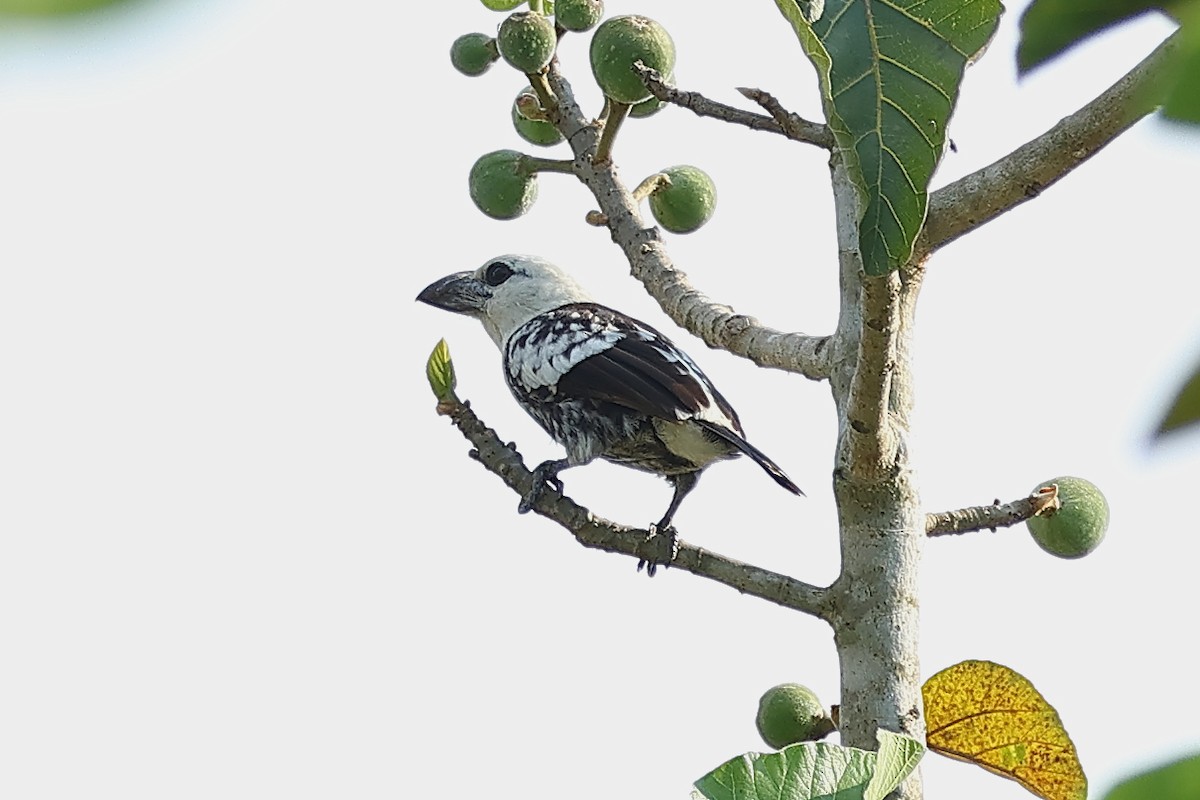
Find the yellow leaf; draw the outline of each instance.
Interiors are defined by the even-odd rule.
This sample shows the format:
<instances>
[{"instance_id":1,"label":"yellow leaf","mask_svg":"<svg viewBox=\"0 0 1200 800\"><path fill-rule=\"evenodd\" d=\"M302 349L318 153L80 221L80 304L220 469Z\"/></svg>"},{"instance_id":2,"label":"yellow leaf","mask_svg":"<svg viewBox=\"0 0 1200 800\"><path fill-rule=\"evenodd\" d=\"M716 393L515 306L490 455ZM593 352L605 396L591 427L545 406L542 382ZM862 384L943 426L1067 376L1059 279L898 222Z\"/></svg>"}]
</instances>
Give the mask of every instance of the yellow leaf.
<instances>
[{"instance_id":1,"label":"yellow leaf","mask_svg":"<svg viewBox=\"0 0 1200 800\"><path fill-rule=\"evenodd\" d=\"M1047 800L1086 800L1087 782L1074 747L1055 710L1025 677L1005 666L987 661L965 661L950 667L931 677L923 686L928 748L943 755L973 763L1018 782L1036 795Z\"/></svg>"}]
</instances>

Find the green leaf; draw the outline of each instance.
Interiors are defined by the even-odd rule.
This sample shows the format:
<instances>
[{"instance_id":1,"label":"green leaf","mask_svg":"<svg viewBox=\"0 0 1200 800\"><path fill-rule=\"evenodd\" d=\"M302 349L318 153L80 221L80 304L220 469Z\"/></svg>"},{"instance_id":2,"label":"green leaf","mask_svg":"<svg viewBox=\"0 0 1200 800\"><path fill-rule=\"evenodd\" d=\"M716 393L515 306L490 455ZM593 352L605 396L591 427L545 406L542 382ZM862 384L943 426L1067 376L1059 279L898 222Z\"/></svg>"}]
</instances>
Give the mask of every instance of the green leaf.
<instances>
[{"instance_id":1,"label":"green leaf","mask_svg":"<svg viewBox=\"0 0 1200 800\"><path fill-rule=\"evenodd\" d=\"M1199 364L1181 388L1172 403L1167 413L1154 433L1156 438L1172 431L1180 429L1200 421L1200 366Z\"/></svg>"},{"instance_id":2,"label":"green leaf","mask_svg":"<svg viewBox=\"0 0 1200 800\"><path fill-rule=\"evenodd\" d=\"M775 753L748 753L730 760L695 782L694 797L718 800L814 800L821 798L844 800L880 800L911 773L924 750L920 742L910 737L884 731L878 733L880 744L879 753L822 742L807 742L791 745Z\"/></svg>"},{"instance_id":3,"label":"green leaf","mask_svg":"<svg viewBox=\"0 0 1200 800\"><path fill-rule=\"evenodd\" d=\"M443 337L437 344L429 356L426 366L426 375L432 390L439 402L448 402L455 401L456 376L453 364L447 344Z\"/></svg>"},{"instance_id":4,"label":"green leaf","mask_svg":"<svg viewBox=\"0 0 1200 800\"><path fill-rule=\"evenodd\" d=\"M1169 118L1190 123L1200 123L1200 0L1036 0L1024 13L1021 20L1021 36L1017 56L1019 72L1025 73L1052 59L1077 44L1117 24L1150 11L1162 12L1180 22L1175 55L1161 73L1162 83L1152 90L1163 99L1163 115Z\"/></svg>"},{"instance_id":5,"label":"green leaf","mask_svg":"<svg viewBox=\"0 0 1200 800\"><path fill-rule=\"evenodd\" d=\"M1191 0L1186 5L1177 3L1174 7L1182 24L1179 36L1179 51L1177 59L1173 64L1169 78L1174 84L1168 92L1163 107L1163 116L1183 122L1200 123L1200 0Z\"/></svg>"},{"instance_id":6,"label":"green leaf","mask_svg":"<svg viewBox=\"0 0 1200 800\"><path fill-rule=\"evenodd\" d=\"M817 70L828 122L860 198L860 246L867 274L880 276L906 263L926 215L928 184L944 150L947 127L965 67L981 53L995 32L1003 8L998 0L827 0L822 16L811 24L795 0L775 0Z\"/></svg>"},{"instance_id":7,"label":"green leaf","mask_svg":"<svg viewBox=\"0 0 1200 800\"><path fill-rule=\"evenodd\" d=\"M1021 35L1017 53L1018 71L1023 74L1056 56L1085 39L1120 22L1154 9L1161 9L1164 3L1151 0L1035 0L1022 15L1020 22Z\"/></svg>"},{"instance_id":8,"label":"green leaf","mask_svg":"<svg viewBox=\"0 0 1200 800\"><path fill-rule=\"evenodd\" d=\"M6 14L28 16L41 16L85 12L123 3L129 0L0 0L0 14Z\"/></svg>"},{"instance_id":9,"label":"green leaf","mask_svg":"<svg viewBox=\"0 0 1200 800\"><path fill-rule=\"evenodd\" d=\"M1127 780L1117 785L1104 796L1104 800L1194 800L1200 796L1200 755L1193 755L1141 774Z\"/></svg>"},{"instance_id":10,"label":"green leaf","mask_svg":"<svg viewBox=\"0 0 1200 800\"><path fill-rule=\"evenodd\" d=\"M881 800L893 790L915 769L927 749L920 741L908 736L881 729L876 734L879 745L874 773L864 793L864 800Z\"/></svg>"}]
</instances>

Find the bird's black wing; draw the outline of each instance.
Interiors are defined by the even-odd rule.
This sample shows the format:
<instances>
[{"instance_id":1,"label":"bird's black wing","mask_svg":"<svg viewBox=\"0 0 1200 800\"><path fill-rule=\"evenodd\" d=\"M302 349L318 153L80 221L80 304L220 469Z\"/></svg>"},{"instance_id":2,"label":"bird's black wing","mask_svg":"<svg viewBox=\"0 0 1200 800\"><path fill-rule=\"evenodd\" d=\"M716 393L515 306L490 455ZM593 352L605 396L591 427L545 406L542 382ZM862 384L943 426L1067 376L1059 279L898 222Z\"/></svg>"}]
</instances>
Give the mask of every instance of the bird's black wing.
<instances>
[{"instance_id":1,"label":"bird's black wing","mask_svg":"<svg viewBox=\"0 0 1200 800\"><path fill-rule=\"evenodd\" d=\"M528 360L532 360L534 351L541 347L542 354L536 357L539 362L554 361L554 357L547 358L548 350L557 350L558 366L562 371L554 377L554 394L560 398L578 398L610 403L657 418L673 421L703 416L740 434L741 430L736 413L694 362L668 339L649 326L621 313L597 304L579 303L561 307L538 318L538 330L527 336L524 344L514 341L509 348L510 361L523 349L529 352Z\"/></svg>"}]
</instances>

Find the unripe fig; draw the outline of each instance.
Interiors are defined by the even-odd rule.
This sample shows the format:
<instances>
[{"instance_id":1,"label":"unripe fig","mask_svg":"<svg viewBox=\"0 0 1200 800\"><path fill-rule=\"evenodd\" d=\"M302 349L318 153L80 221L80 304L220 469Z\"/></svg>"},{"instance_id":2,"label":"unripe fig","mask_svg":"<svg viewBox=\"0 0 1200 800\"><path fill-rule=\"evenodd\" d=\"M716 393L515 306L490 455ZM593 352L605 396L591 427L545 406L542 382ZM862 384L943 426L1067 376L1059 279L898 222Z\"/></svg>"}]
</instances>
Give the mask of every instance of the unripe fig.
<instances>
[{"instance_id":1,"label":"unripe fig","mask_svg":"<svg viewBox=\"0 0 1200 800\"><path fill-rule=\"evenodd\" d=\"M770 747L780 749L794 743L821 739L834 730L834 725L816 695L809 688L793 683L786 683L770 688L760 699L756 722L759 733Z\"/></svg>"},{"instance_id":2,"label":"unripe fig","mask_svg":"<svg viewBox=\"0 0 1200 800\"><path fill-rule=\"evenodd\" d=\"M512 107L511 114L513 125L519 135L528 142L541 146L551 146L563 141L564 137L551 123L543 119L535 119L525 116L521 111L522 98L529 98L533 101L529 104L537 109L537 99L533 92L532 87L527 87L517 97Z\"/></svg>"},{"instance_id":3,"label":"unripe fig","mask_svg":"<svg viewBox=\"0 0 1200 800\"><path fill-rule=\"evenodd\" d=\"M484 74L499 57L494 38L482 33L469 33L459 37L452 43L450 54L452 64L457 71L469 76L476 76Z\"/></svg>"},{"instance_id":4,"label":"unripe fig","mask_svg":"<svg viewBox=\"0 0 1200 800\"><path fill-rule=\"evenodd\" d=\"M627 15L607 19L595 30L590 47L590 57L593 73L598 84L606 96L616 102L631 105L641 102L651 96L633 65L638 61L664 75L672 73L675 61L675 49L672 39L665 29L656 21L640 15Z\"/></svg>"},{"instance_id":5,"label":"unripe fig","mask_svg":"<svg viewBox=\"0 0 1200 800\"><path fill-rule=\"evenodd\" d=\"M512 150L498 150L480 157L471 168L469 178L470 196L478 208L489 217L502 220L513 219L526 213L537 198L537 187L536 174L523 169L523 154Z\"/></svg>"},{"instance_id":6,"label":"unripe fig","mask_svg":"<svg viewBox=\"0 0 1200 800\"><path fill-rule=\"evenodd\" d=\"M689 233L696 230L710 219L715 209L716 199L715 185L709 176L696 166L680 165L661 170L670 181L655 189L649 198L650 209L656 221L665 229L674 233Z\"/></svg>"},{"instance_id":7,"label":"unripe fig","mask_svg":"<svg viewBox=\"0 0 1200 800\"><path fill-rule=\"evenodd\" d=\"M555 10L555 17L557 24L566 30L576 32L583 32L595 27L603 15L604 9L603 0L558 0L557 6Z\"/></svg>"},{"instance_id":8,"label":"unripe fig","mask_svg":"<svg viewBox=\"0 0 1200 800\"><path fill-rule=\"evenodd\" d=\"M527 0L482 0L484 6L493 11L510 11L515 8L524 4Z\"/></svg>"},{"instance_id":9,"label":"unripe fig","mask_svg":"<svg viewBox=\"0 0 1200 800\"><path fill-rule=\"evenodd\" d=\"M539 72L547 66L554 54L557 43L557 35L553 23L546 16L532 12L518 12L509 16L501 23L497 37L497 45L500 55L513 67L526 74Z\"/></svg>"},{"instance_id":10,"label":"unripe fig","mask_svg":"<svg viewBox=\"0 0 1200 800\"><path fill-rule=\"evenodd\" d=\"M1052 484L1057 484L1060 508L1047 510L1027 520L1026 524L1035 542L1046 552L1059 557L1071 559L1083 557L1093 551L1103 540L1109 520L1109 508L1105 497L1095 485L1082 478L1064 476L1039 484L1035 492Z\"/></svg>"}]
</instances>

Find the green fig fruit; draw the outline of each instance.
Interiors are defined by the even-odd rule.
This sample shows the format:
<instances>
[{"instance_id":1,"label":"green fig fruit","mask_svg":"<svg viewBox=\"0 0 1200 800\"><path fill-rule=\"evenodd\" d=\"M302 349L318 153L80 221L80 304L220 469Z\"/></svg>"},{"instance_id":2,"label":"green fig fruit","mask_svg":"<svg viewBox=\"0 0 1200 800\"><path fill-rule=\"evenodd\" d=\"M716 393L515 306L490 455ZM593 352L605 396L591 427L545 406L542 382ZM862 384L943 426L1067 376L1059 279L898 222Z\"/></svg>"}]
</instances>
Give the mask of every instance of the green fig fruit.
<instances>
[{"instance_id":1,"label":"green fig fruit","mask_svg":"<svg viewBox=\"0 0 1200 800\"><path fill-rule=\"evenodd\" d=\"M526 87L517 97L513 104L511 111L511 116L514 127L519 135L528 142L540 146L552 146L564 140L563 135L547 120L524 116L521 107L524 101L537 110L537 99L533 92L532 87Z\"/></svg>"},{"instance_id":2,"label":"green fig fruit","mask_svg":"<svg viewBox=\"0 0 1200 800\"><path fill-rule=\"evenodd\" d=\"M715 209L716 199L715 185L709 176L697 167L685 165L679 165L662 170L670 181L655 189L649 198L650 209L656 221L665 229L674 233L689 233L695 231L710 219Z\"/></svg>"},{"instance_id":3,"label":"green fig fruit","mask_svg":"<svg viewBox=\"0 0 1200 800\"><path fill-rule=\"evenodd\" d=\"M499 57L494 38L482 33L469 33L459 37L452 43L450 54L452 64L457 71L469 76L478 76L484 74Z\"/></svg>"},{"instance_id":4,"label":"green fig fruit","mask_svg":"<svg viewBox=\"0 0 1200 800\"><path fill-rule=\"evenodd\" d=\"M536 174L523 168L523 154L512 150L500 150L486 154L478 159L471 168L469 176L469 189L471 198L479 209L489 217L504 220L517 218L527 212L537 198Z\"/></svg>"},{"instance_id":5,"label":"green fig fruit","mask_svg":"<svg viewBox=\"0 0 1200 800\"><path fill-rule=\"evenodd\" d=\"M497 47L500 54L508 63L521 72L528 74L540 72L548 65L554 54L557 44L557 35L553 23L544 15L532 12L517 12L512 14L501 23L497 36Z\"/></svg>"},{"instance_id":6,"label":"green fig fruit","mask_svg":"<svg viewBox=\"0 0 1200 800\"><path fill-rule=\"evenodd\" d=\"M607 19L595 30L590 47L590 58L594 77L605 95L615 102L631 105L644 101L651 95L632 65L638 61L664 75L672 73L675 62L675 50L673 41L665 29L656 21L640 15L626 15Z\"/></svg>"},{"instance_id":7,"label":"green fig fruit","mask_svg":"<svg viewBox=\"0 0 1200 800\"><path fill-rule=\"evenodd\" d=\"M1105 536L1109 518L1109 507L1103 494L1093 483L1081 478L1064 476L1039 484L1035 492L1054 483L1058 486L1059 509L1049 508L1025 522L1035 542L1046 552L1062 558L1073 559L1083 557L1097 548Z\"/></svg>"},{"instance_id":8,"label":"green fig fruit","mask_svg":"<svg viewBox=\"0 0 1200 800\"><path fill-rule=\"evenodd\" d=\"M603 15L604 11L603 0L558 0L557 6L554 13L557 24L567 31L582 32L589 30L596 26Z\"/></svg>"},{"instance_id":9,"label":"green fig fruit","mask_svg":"<svg viewBox=\"0 0 1200 800\"><path fill-rule=\"evenodd\" d=\"M489 9L495 11L510 11L524 4L527 0L482 0L483 5Z\"/></svg>"},{"instance_id":10,"label":"green fig fruit","mask_svg":"<svg viewBox=\"0 0 1200 800\"><path fill-rule=\"evenodd\" d=\"M771 688L761 696L756 719L756 726L764 741L772 748L780 749L794 743L821 739L834 730L834 724L814 692L806 687L795 683L785 683Z\"/></svg>"}]
</instances>

